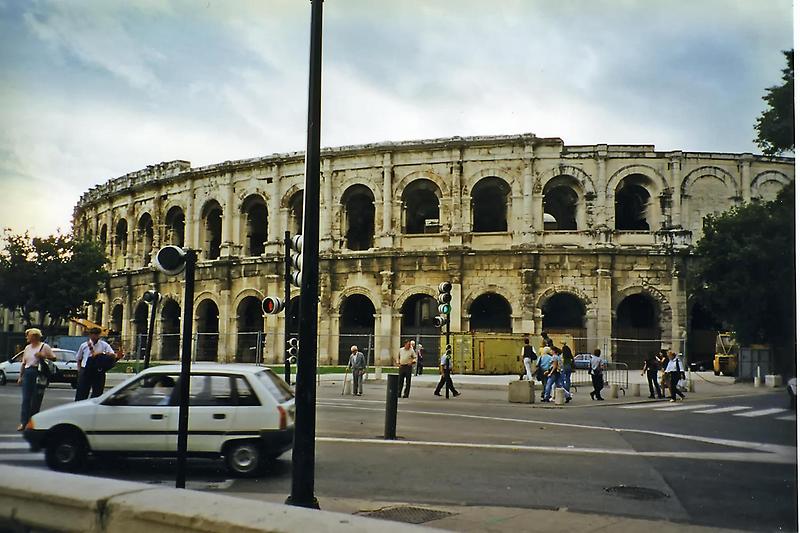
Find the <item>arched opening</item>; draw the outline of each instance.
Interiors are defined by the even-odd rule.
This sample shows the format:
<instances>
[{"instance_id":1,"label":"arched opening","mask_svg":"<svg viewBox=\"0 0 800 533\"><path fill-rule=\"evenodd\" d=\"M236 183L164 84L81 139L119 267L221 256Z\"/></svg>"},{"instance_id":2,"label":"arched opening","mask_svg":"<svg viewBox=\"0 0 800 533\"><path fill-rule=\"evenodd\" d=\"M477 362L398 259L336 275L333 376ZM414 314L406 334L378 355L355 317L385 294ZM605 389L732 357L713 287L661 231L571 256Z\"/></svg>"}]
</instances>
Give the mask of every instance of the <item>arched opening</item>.
<instances>
[{"instance_id":1,"label":"arched opening","mask_svg":"<svg viewBox=\"0 0 800 533\"><path fill-rule=\"evenodd\" d=\"M170 244L181 247L185 246L185 215L182 209L178 206L174 206L169 209L165 218L165 226L166 230L165 241Z\"/></svg>"},{"instance_id":2,"label":"arched opening","mask_svg":"<svg viewBox=\"0 0 800 533\"><path fill-rule=\"evenodd\" d=\"M375 310L374 306L369 298L360 294L355 294L346 298L342 304L340 311L339 344L339 364L347 364L351 346L356 345L363 352L370 362L374 362L374 340Z\"/></svg>"},{"instance_id":3,"label":"arched opening","mask_svg":"<svg viewBox=\"0 0 800 533\"><path fill-rule=\"evenodd\" d=\"M117 224L115 230L115 236L113 254L117 259L116 266L119 268L124 267L124 258L127 253L128 229L127 221L124 219L120 219Z\"/></svg>"},{"instance_id":4,"label":"arched opening","mask_svg":"<svg viewBox=\"0 0 800 533\"><path fill-rule=\"evenodd\" d=\"M551 337L558 335L567 335L573 338L575 353L585 353L590 351L586 337L585 319L586 311L584 304L575 295L567 293L556 293L546 300L542 306L542 329L549 333Z\"/></svg>"},{"instance_id":5,"label":"arched opening","mask_svg":"<svg viewBox=\"0 0 800 533\"><path fill-rule=\"evenodd\" d=\"M161 331L160 358L164 360L178 360L180 352L180 331L181 309L179 304L175 300L169 299L165 299L163 303L161 314Z\"/></svg>"},{"instance_id":6,"label":"arched opening","mask_svg":"<svg viewBox=\"0 0 800 533\"><path fill-rule=\"evenodd\" d=\"M244 200L241 211L244 218L242 242L245 244L245 255L249 257L258 256L264 254L267 237L268 213L265 200L259 195L251 195Z\"/></svg>"},{"instance_id":7,"label":"arched opening","mask_svg":"<svg viewBox=\"0 0 800 533\"><path fill-rule=\"evenodd\" d=\"M107 243L108 237L108 228L106 224L103 224L99 233L99 238L102 248L105 253L106 250Z\"/></svg>"},{"instance_id":8,"label":"arched opening","mask_svg":"<svg viewBox=\"0 0 800 533\"><path fill-rule=\"evenodd\" d=\"M510 188L506 181L498 177L484 177L473 187L471 201L473 223L472 231L476 233L483 232L504 232L508 230L508 219Z\"/></svg>"},{"instance_id":9,"label":"arched opening","mask_svg":"<svg viewBox=\"0 0 800 533\"><path fill-rule=\"evenodd\" d=\"M219 311L215 302L209 299L205 299L198 305L196 315L197 332L196 357L196 361L216 361L218 354L219 332Z\"/></svg>"},{"instance_id":10,"label":"arched opening","mask_svg":"<svg viewBox=\"0 0 800 533\"><path fill-rule=\"evenodd\" d=\"M647 187L651 182L646 176L635 174L625 177L618 185L615 196L615 229L625 231L648 231L656 228L655 219L652 213L652 199Z\"/></svg>"},{"instance_id":11,"label":"arched opening","mask_svg":"<svg viewBox=\"0 0 800 533\"><path fill-rule=\"evenodd\" d=\"M109 326L110 331L109 334L112 335L120 335L122 331L123 317L123 304L116 304L112 309L111 316L111 320Z\"/></svg>"},{"instance_id":12,"label":"arched opening","mask_svg":"<svg viewBox=\"0 0 800 533\"><path fill-rule=\"evenodd\" d=\"M511 307L508 301L501 295L494 293L486 293L477 297L472 303L469 308L470 320L470 330L477 332L512 333Z\"/></svg>"},{"instance_id":13,"label":"arched opening","mask_svg":"<svg viewBox=\"0 0 800 533\"><path fill-rule=\"evenodd\" d=\"M549 181L544 188L543 209L545 218L544 229L548 231L574 231L578 229L577 217L579 204L579 196L570 177L561 176ZM551 217L554 222L548 224L547 215Z\"/></svg>"},{"instance_id":14,"label":"arched opening","mask_svg":"<svg viewBox=\"0 0 800 533\"><path fill-rule=\"evenodd\" d=\"M210 201L204 207L201 213L205 235L204 238L203 250L205 254L205 259L212 260L220 257L220 250L222 239L222 216L223 212L220 204L215 201Z\"/></svg>"},{"instance_id":15,"label":"arched opening","mask_svg":"<svg viewBox=\"0 0 800 533\"><path fill-rule=\"evenodd\" d=\"M263 312L261 306L261 300L252 296L248 296L241 301L237 308L237 338L236 361L247 363L261 362L263 359L261 351L263 344L262 334L264 330L264 323Z\"/></svg>"},{"instance_id":16,"label":"arched opening","mask_svg":"<svg viewBox=\"0 0 800 533\"><path fill-rule=\"evenodd\" d=\"M405 234L437 233L440 231L439 189L433 181L426 179L417 179L409 184L404 190L402 194L404 221L403 228Z\"/></svg>"},{"instance_id":17,"label":"arched opening","mask_svg":"<svg viewBox=\"0 0 800 533\"><path fill-rule=\"evenodd\" d=\"M650 355L658 352L661 346L661 334L656 303L652 298L645 294L640 293L628 296L621 301L617 308L613 326L613 336L616 340L615 361L627 363L630 368L641 367L642 362Z\"/></svg>"},{"instance_id":18,"label":"arched opening","mask_svg":"<svg viewBox=\"0 0 800 533\"><path fill-rule=\"evenodd\" d=\"M141 300L135 308L134 315L133 327L135 354L138 358L143 359L145 353L147 340L148 328L149 305Z\"/></svg>"},{"instance_id":19,"label":"arched opening","mask_svg":"<svg viewBox=\"0 0 800 533\"><path fill-rule=\"evenodd\" d=\"M146 266L150 264L151 257L154 239L154 226L152 218L150 214L146 213L141 216L137 226L137 232L140 245L141 256L143 265Z\"/></svg>"},{"instance_id":20,"label":"arched opening","mask_svg":"<svg viewBox=\"0 0 800 533\"><path fill-rule=\"evenodd\" d=\"M343 233L345 238L345 247L350 250L367 250L373 246L375 219L374 195L370 189L363 185L353 185L346 190L342 197L342 203L345 212Z\"/></svg>"},{"instance_id":21,"label":"arched opening","mask_svg":"<svg viewBox=\"0 0 800 533\"><path fill-rule=\"evenodd\" d=\"M293 232L292 235L297 235L302 234L303 217L304 195L302 189L293 194L289 201L289 219L287 227Z\"/></svg>"},{"instance_id":22,"label":"arched opening","mask_svg":"<svg viewBox=\"0 0 800 533\"><path fill-rule=\"evenodd\" d=\"M713 360L716 349L717 332L724 330L723 325L704 307L696 302L692 305L689 317L686 354L688 361L693 364L695 370L711 370L713 366Z\"/></svg>"},{"instance_id":23,"label":"arched opening","mask_svg":"<svg viewBox=\"0 0 800 533\"><path fill-rule=\"evenodd\" d=\"M425 357L428 362L437 361L440 354L440 343L441 331L433 325L433 318L438 314L437 301L432 297L425 294L416 294L409 297L403 304L401 310L402 317L401 322L401 343L408 339L414 339L418 345L423 343L425 350Z\"/></svg>"}]
</instances>

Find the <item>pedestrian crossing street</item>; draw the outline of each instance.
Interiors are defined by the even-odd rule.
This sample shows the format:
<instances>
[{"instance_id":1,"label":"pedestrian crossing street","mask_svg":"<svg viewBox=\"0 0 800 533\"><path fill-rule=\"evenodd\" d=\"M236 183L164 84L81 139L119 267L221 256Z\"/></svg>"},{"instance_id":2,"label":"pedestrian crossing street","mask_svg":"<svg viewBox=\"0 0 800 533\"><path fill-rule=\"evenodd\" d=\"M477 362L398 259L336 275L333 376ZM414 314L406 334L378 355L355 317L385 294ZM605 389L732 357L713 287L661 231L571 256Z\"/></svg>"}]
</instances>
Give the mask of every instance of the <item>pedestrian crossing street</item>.
<instances>
[{"instance_id":1,"label":"pedestrian crossing street","mask_svg":"<svg viewBox=\"0 0 800 533\"><path fill-rule=\"evenodd\" d=\"M681 401L676 403L651 402L617 406L621 409L650 410L658 412L680 412L711 415L723 414L746 418L772 417L776 420L796 422L796 413L785 408L771 408L757 409L750 406L737 405L731 406L718 406L713 404L685 402Z\"/></svg>"},{"instance_id":2,"label":"pedestrian crossing street","mask_svg":"<svg viewBox=\"0 0 800 533\"><path fill-rule=\"evenodd\" d=\"M29 450L29 446L20 433L9 433L7 434L0 434L0 463L12 463L19 466L40 466L44 467L44 453L34 453Z\"/></svg>"}]
</instances>

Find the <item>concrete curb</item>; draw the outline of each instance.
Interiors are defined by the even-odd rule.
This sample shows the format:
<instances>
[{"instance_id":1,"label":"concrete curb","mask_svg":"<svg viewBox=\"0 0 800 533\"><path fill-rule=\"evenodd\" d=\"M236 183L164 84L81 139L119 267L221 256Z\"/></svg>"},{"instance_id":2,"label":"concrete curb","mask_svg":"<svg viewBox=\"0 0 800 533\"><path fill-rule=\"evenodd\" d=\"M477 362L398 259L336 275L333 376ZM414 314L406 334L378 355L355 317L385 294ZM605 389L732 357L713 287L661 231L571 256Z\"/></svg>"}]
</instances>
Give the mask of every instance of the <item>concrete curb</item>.
<instances>
[{"instance_id":1,"label":"concrete curb","mask_svg":"<svg viewBox=\"0 0 800 533\"><path fill-rule=\"evenodd\" d=\"M327 511L310 510L274 503L262 503L255 507L250 500L188 490L160 488L145 484L50 472L34 469L0 465L0 530L97 533L173 533L204 532L213 533L313 532L317 531L370 533L375 531L402 532L419 532L428 530L416 526Z\"/></svg>"}]
</instances>

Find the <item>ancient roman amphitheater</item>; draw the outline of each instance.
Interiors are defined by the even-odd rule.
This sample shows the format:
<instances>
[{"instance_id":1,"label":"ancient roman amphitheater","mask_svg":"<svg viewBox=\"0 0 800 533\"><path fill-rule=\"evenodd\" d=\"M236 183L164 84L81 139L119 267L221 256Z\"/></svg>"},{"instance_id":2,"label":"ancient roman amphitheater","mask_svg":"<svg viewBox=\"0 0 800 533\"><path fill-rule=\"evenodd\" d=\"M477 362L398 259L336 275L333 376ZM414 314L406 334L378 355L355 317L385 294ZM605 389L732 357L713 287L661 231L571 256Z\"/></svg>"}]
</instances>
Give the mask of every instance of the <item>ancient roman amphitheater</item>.
<instances>
[{"instance_id":1,"label":"ancient roman amphitheater","mask_svg":"<svg viewBox=\"0 0 800 533\"><path fill-rule=\"evenodd\" d=\"M439 331L432 326L437 284L448 279L453 285L452 329L460 338L471 337L472 371L492 371L484 359L484 340L512 338L518 348L522 334L546 331L570 340L579 352L600 347L611 357L637 364L642 354L664 343L691 352L693 329L709 328L713 321L693 306L684 281L693 243L701 236L703 217L742 203L771 200L794 176L793 159L729 153L660 152L647 145L605 145L565 146L562 140L527 134L384 143L323 149L321 177L320 362L340 362L355 342L379 362L387 363L403 337L418 338L431 356L440 350ZM165 162L116 178L85 193L74 211L75 231L101 241L112 261L112 280L89 311L89 318L120 333L126 344L133 348L148 328L148 306L140 300L145 291L155 287L164 297L156 312L154 357L177 359L183 292L181 278L169 278L150 267L153 251L168 243L200 250L194 311L194 356L199 360L283 362L283 320L296 329L297 308L294 298L284 314L261 316L260 299L283 294L283 232L301 233L304 159L299 151L194 168L186 161Z\"/></svg>"}]
</instances>

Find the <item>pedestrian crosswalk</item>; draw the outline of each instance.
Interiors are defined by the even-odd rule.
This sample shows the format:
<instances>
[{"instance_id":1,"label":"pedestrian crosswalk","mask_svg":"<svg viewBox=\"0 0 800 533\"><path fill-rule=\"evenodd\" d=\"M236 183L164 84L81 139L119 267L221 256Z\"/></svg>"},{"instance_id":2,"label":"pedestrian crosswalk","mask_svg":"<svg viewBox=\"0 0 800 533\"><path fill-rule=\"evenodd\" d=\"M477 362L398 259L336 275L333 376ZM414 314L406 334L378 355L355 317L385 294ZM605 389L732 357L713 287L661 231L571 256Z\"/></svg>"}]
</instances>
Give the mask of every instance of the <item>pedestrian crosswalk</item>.
<instances>
[{"instance_id":1,"label":"pedestrian crosswalk","mask_svg":"<svg viewBox=\"0 0 800 533\"><path fill-rule=\"evenodd\" d=\"M692 403L691 401L675 403L653 402L648 402L617 406L621 409L636 410L651 410L661 412L677 412L712 415L723 414L740 417L749 418L772 417L776 420L785 421L797 421L796 414L785 408L762 408L758 409L751 406L738 405L722 406L705 403Z\"/></svg>"},{"instance_id":2,"label":"pedestrian crosswalk","mask_svg":"<svg viewBox=\"0 0 800 533\"><path fill-rule=\"evenodd\" d=\"M29 451L29 446L20 433L10 433L6 434L0 434L0 463L33 466L36 464L44 465L44 458L43 453L34 453Z\"/></svg>"}]
</instances>

